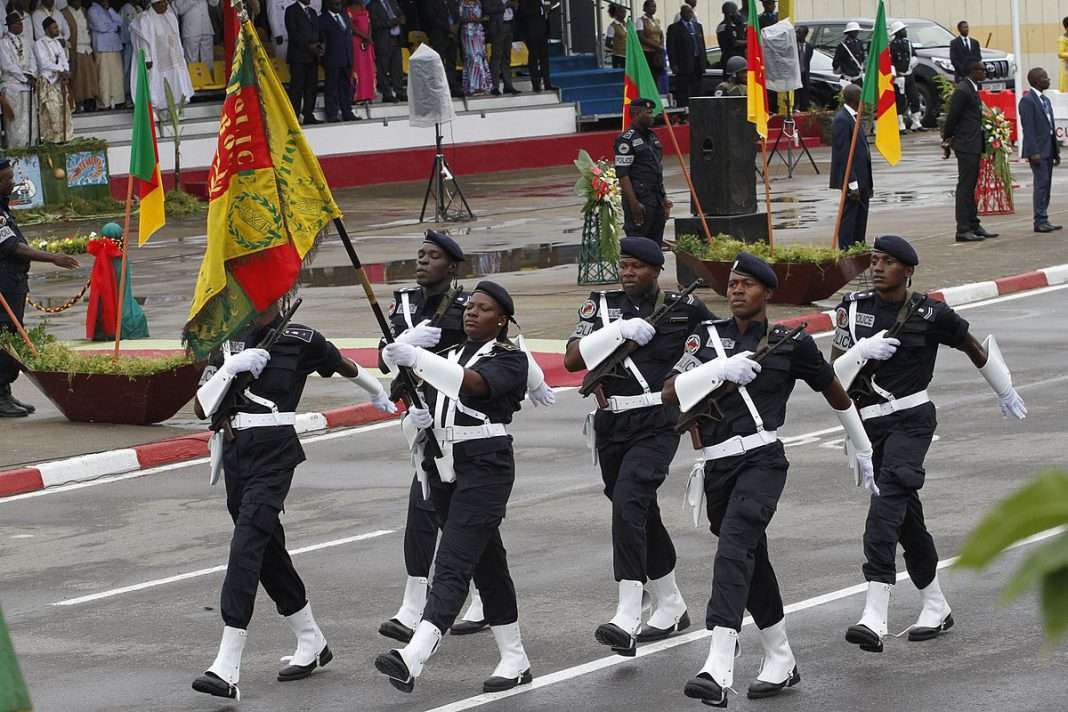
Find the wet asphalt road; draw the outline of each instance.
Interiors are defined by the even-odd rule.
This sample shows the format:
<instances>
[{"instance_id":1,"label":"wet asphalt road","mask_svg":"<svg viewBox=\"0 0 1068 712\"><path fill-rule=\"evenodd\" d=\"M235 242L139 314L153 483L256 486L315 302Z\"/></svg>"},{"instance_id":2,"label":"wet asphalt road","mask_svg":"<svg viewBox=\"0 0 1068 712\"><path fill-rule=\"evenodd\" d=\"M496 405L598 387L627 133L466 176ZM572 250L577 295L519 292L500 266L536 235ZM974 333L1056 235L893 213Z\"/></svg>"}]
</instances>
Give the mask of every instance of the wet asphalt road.
<instances>
[{"instance_id":1,"label":"wet asphalt road","mask_svg":"<svg viewBox=\"0 0 1068 712\"><path fill-rule=\"evenodd\" d=\"M373 656L392 646L374 632L398 605L403 579L401 543L408 480L399 429L391 424L318 435L304 441L309 460L298 470L285 519L291 549L319 547L294 556L336 658L311 680L285 684L274 681L279 657L292 651L291 636L266 597L261 595L243 665L241 704L232 706L192 692L188 684L213 658L222 626L216 611L230 528L220 490L208 489L204 464L185 465L143 476L0 501L0 596L35 703L42 712L112 710L461 710L672 710L700 708L681 694L682 684L698 669L708 647L700 632L716 541L705 528L693 529L681 500L691 453L684 441L660 501L679 553L678 577L696 625L682 638L631 661L608 657L591 633L614 611L608 508L579 432L587 404L569 390L553 410L526 409L516 416L517 479L503 533L519 595L521 626L539 687L504 699L476 697L497 659L490 634L446 639L410 697L395 691L372 669ZM997 605L998 592L1025 548L983 575L947 569L942 580L958 624L951 634L929 644L890 640L883 656L861 653L841 640L845 628L859 617L863 597L842 591L861 582L861 537L866 499L852 486L828 406L801 384L795 391L786 428L791 475L768 537L786 603L800 605L786 619L803 678L802 685L776 700L730 699L731 710L1064 710L1068 648L1042 651L1037 602L1031 594L1008 608ZM1068 289L1053 289L965 309L977 337L996 332L1031 414L1021 423L1002 420L987 386L962 354L944 351L931 391L939 410L939 440L931 449L923 501L942 559L952 557L984 512L1045 465L1065 463L1064 421L1068 392L1062 351L1049 344L1068 324L1064 301ZM751 624L744 629L734 687L743 691L759 666L759 644ZM920 606L912 585L904 581L896 590L889 626L896 632L912 622Z\"/></svg>"}]
</instances>

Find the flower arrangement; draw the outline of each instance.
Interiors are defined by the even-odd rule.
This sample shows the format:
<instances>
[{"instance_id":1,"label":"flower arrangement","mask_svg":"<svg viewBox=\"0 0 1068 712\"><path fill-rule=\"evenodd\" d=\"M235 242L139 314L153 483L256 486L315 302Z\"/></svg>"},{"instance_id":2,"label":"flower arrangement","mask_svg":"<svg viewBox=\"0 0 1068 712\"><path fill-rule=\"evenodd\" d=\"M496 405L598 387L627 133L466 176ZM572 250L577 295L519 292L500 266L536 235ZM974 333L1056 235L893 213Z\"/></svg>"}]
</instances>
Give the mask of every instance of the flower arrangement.
<instances>
[{"instance_id":1,"label":"flower arrangement","mask_svg":"<svg viewBox=\"0 0 1068 712\"><path fill-rule=\"evenodd\" d=\"M618 179L613 165L606 160L594 161L585 150L580 150L578 157L574 163L580 174L575 187L575 193L586 200L582 210L584 214L597 213L599 230L598 239L600 257L604 262L617 263L619 258L619 240L622 229L622 195Z\"/></svg>"},{"instance_id":2,"label":"flower arrangement","mask_svg":"<svg viewBox=\"0 0 1068 712\"><path fill-rule=\"evenodd\" d=\"M31 241L31 246L42 251L58 254L64 254L73 255L85 253L90 242L98 237L94 231L86 235L74 235L63 238L47 238L35 239Z\"/></svg>"},{"instance_id":3,"label":"flower arrangement","mask_svg":"<svg viewBox=\"0 0 1068 712\"><path fill-rule=\"evenodd\" d=\"M984 143L983 159L991 161L995 175L1002 185L1006 195L1011 203L1012 197L1012 177L1009 160L1012 151L1011 144L1011 124L1000 109L983 106L982 123Z\"/></svg>"}]
</instances>

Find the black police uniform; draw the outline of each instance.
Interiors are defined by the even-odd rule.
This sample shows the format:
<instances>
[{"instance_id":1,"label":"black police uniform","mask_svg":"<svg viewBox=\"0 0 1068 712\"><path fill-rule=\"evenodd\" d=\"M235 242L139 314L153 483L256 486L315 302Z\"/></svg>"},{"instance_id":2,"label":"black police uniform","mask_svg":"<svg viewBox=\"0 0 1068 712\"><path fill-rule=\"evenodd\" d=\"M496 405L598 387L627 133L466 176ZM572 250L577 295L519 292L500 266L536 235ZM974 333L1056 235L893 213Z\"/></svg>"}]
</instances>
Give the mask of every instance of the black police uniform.
<instances>
[{"instance_id":1,"label":"black police uniform","mask_svg":"<svg viewBox=\"0 0 1068 712\"><path fill-rule=\"evenodd\" d=\"M832 70L858 84L862 83L866 52L863 42L858 38L846 36L836 49L833 59Z\"/></svg>"},{"instance_id":2,"label":"black police uniform","mask_svg":"<svg viewBox=\"0 0 1068 712\"><path fill-rule=\"evenodd\" d=\"M631 128L619 135L615 142L615 169L618 178L630 177L637 198L644 210L644 223L638 224L626 199L622 200L624 213L624 234L631 236L644 236L660 244L663 240L663 234L667 219L666 194L663 181L662 144L654 131Z\"/></svg>"},{"instance_id":3,"label":"black police uniform","mask_svg":"<svg viewBox=\"0 0 1068 712\"><path fill-rule=\"evenodd\" d=\"M518 620L515 590L508 568L507 555L499 530L515 478L512 435L506 435L453 443L455 481L443 483L432 456L424 458L423 469L427 474L434 507L439 516L442 533L434 564L434 577L422 617L444 632L449 630L467 598L472 579L482 595L486 622L492 626L508 625ZM492 424L509 424L525 395L528 363L526 353L508 341L495 341L487 353L467 367L481 375L490 390L486 398L477 398L460 392L460 404L466 409L483 413ZM426 383L423 388L431 415L438 411L438 400L443 398L441 413L446 413L450 400ZM459 364L467 364L486 343L469 341L460 346ZM454 426L480 426L484 422L457 407Z\"/></svg>"},{"instance_id":4,"label":"black police uniform","mask_svg":"<svg viewBox=\"0 0 1068 712\"><path fill-rule=\"evenodd\" d=\"M454 298L450 305L442 305L446 293L428 296L421 287L396 290L389 314L391 330L395 336L425 320L430 320L442 329L440 341L433 350L437 352L448 350L465 341L466 336L463 330L463 313L470 296L464 291ZM432 500L424 499L421 484L414 477L410 491L404 539L404 554L408 576L428 578L434 557L439 523L434 511ZM397 386L398 381L394 381L394 388L390 391L399 397Z\"/></svg>"},{"instance_id":5,"label":"black police uniform","mask_svg":"<svg viewBox=\"0 0 1068 712\"><path fill-rule=\"evenodd\" d=\"M907 116L906 112L918 113L920 109L919 98L911 65L912 58L916 55L911 41L906 37L896 36L891 41L889 46L891 61L897 76L905 78L905 86L903 91L895 81L894 87L895 89L897 109L900 116Z\"/></svg>"},{"instance_id":6,"label":"black police uniform","mask_svg":"<svg viewBox=\"0 0 1068 712\"><path fill-rule=\"evenodd\" d=\"M725 69L730 58L736 56L746 57L746 29L743 23L725 20L718 25L716 30L718 45L721 50L721 68Z\"/></svg>"},{"instance_id":7,"label":"black police uniform","mask_svg":"<svg viewBox=\"0 0 1068 712\"><path fill-rule=\"evenodd\" d=\"M676 561L675 548L662 520L657 500L657 490L666 478L680 439L674 431L679 412L676 406L655 405L616 413L609 410L598 410L593 419L597 455L607 496L613 503L612 527L614 574L616 581L642 581L661 578L674 570ZM661 320L653 340L630 355L631 360L646 382L650 393L658 393L682 351L687 337L701 321L713 316L699 299L691 295ZM664 290L644 299L633 300L621 290L592 293L579 310L579 321L569 341L581 338L604 326L603 297L608 321L649 317L660 304L673 301L679 294ZM605 397L642 395L645 390L632 372L624 367L619 378L609 378L603 384Z\"/></svg>"},{"instance_id":8,"label":"black police uniform","mask_svg":"<svg viewBox=\"0 0 1068 712\"><path fill-rule=\"evenodd\" d=\"M300 611L307 603L304 584L294 568L285 546L285 534L279 518L297 466L306 459L293 425L281 425L235 430L235 440L224 444L223 457L228 509L235 524L221 598L221 612L225 625L246 630L252 616L258 585L262 584L281 615L288 616ZM279 412L295 412L308 375L314 372L328 378L342 366L342 357L337 348L315 330L304 326L290 324L270 350L271 358L259 378L253 381L248 390L255 398L244 401L238 412L259 414L272 412L270 407L256 402L256 398L273 402ZM230 347L236 349L254 347L269 326ZM211 361L216 368L223 362L218 352Z\"/></svg>"},{"instance_id":9,"label":"black police uniform","mask_svg":"<svg viewBox=\"0 0 1068 712\"><path fill-rule=\"evenodd\" d=\"M880 495L871 497L864 537L865 562L863 570L866 580L894 585L896 581L895 555L898 541L902 544L907 571L919 590L928 586L935 576L938 557L933 540L925 525L919 494L925 479L924 460L937 424L935 405L928 402L912 408L865 420L864 425L874 448L873 465ZM969 335L969 324L947 305L920 294L922 300L897 337L901 343L893 357L880 363L872 379L879 388L901 398L923 391L932 379L939 345L961 347ZM885 302L874 291L849 294L836 310L835 348L843 351L852 347L856 340L893 327L903 305ZM849 391L864 418L864 407L886 402L884 397L857 397L856 381ZM849 312L854 303L856 308L851 331Z\"/></svg>"},{"instance_id":10,"label":"black police uniform","mask_svg":"<svg viewBox=\"0 0 1068 712\"><path fill-rule=\"evenodd\" d=\"M710 529L719 539L714 565L712 589L706 612L706 627L710 630L719 625L739 631L747 607L758 627L764 629L778 623L784 615L779 586L769 558L766 533L786 481L788 463L780 440L738 455L706 461L704 468L704 490ZM797 380L804 380L814 391L824 391L835 379L834 373L811 337L803 333L781 344L761 362L762 370L746 388L766 431L775 431L785 423L787 403ZM745 332L740 334L735 319L703 322L686 341L685 352L674 368L675 373L685 372L717 357L710 331L716 329L727 357L745 351L757 352L766 335L769 346L782 341L789 331L780 325L770 328L759 320L749 323ZM740 392L736 391L719 400L722 420L701 420L700 433L704 447L715 446L736 436L749 436L757 433L757 425Z\"/></svg>"},{"instance_id":11,"label":"black police uniform","mask_svg":"<svg viewBox=\"0 0 1068 712\"><path fill-rule=\"evenodd\" d=\"M18 245L28 245L27 241L18 226L13 212L9 207L7 199L0 199L0 291L20 323L23 322L26 299L28 292L28 276L30 261L14 254ZM8 394L11 384L17 379L19 372L18 364L6 351L0 350L0 396ZM0 310L0 331L16 332L16 328L4 310Z\"/></svg>"}]
</instances>

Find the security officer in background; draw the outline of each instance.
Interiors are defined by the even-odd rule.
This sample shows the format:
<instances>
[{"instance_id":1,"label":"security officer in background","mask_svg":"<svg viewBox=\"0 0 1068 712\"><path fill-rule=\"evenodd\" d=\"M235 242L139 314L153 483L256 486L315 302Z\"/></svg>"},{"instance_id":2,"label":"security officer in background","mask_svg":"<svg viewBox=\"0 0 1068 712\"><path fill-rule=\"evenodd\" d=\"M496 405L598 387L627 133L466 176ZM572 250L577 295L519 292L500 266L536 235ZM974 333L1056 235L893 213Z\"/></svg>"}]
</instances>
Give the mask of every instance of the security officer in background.
<instances>
[{"instance_id":1,"label":"security officer in background","mask_svg":"<svg viewBox=\"0 0 1068 712\"><path fill-rule=\"evenodd\" d=\"M776 8L777 4L777 0L762 0L764 11L758 15L758 23L760 31L779 22L779 15Z\"/></svg>"},{"instance_id":2,"label":"security officer in background","mask_svg":"<svg viewBox=\"0 0 1068 712\"><path fill-rule=\"evenodd\" d=\"M762 260L743 251L737 255L728 278L727 292L732 318L702 323L687 339L685 351L664 387L664 400L690 413L708 396L726 384L732 384L730 392L723 392L709 416L696 421L694 437L701 447L687 487L687 501L694 509L695 526L700 516L701 500L706 499L711 532L720 538L713 567L712 589L706 612L706 626L712 633L709 655L699 674L685 685L685 695L713 706L726 707L726 690L731 687L736 646L745 610L749 610L759 631L764 655L759 674L747 691L750 698L772 697L801 680L786 634L783 605L774 570L770 564L766 531L785 485L789 465L777 432L786 419L787 403L797 380L822 393L855 443L859 454L851 465L861 468L864 481L871 481L871 452L858 413L811 336L802 332L790 338L789 329L768 322L767 303L778 283L774 270Z\"/></svg>"},{"instance_id":3,"label":"security officer in background","mask_svg":"<svg viewBox=\"0 0 1068 712\"><path fill-rule=\"evenodd\" d=\"M742 97L747 96L747 76L748 68L746 60L742 57L732 57L727 63L725 70L725 79L716 88L714 96L719 97L727 96Z\"/></svg>"},{"instance_id":4,"label":"security officer in background","mask_svg":"<svg viewBox=\"0 0 1068 712\"><path fill-rule=\"evenodd\" d=\"M255 320L248 336L237 342L228 342L213 357L196 396L195 409L198 417L211 418L223 403L234 379L248 371L255 379L239 398L238 412L228 420L234 439L226 443L220 430L211 441L213 485L220 462L226 477L227 507L235 525L221 597L221 613L225 626L217 657L207 671L193 682L193 690L219 697L240 699L239 684L241 660L259 584L265 589L297 639L297 648L277 675L280 682L307 678L313 670L332 661L333 655L312 614L303 583L286 551L284 530L279 518L297 466L306 458L294 427L296 410L308 376L315 371L325 378L338 373L368 393L379 412L395 413L397 409L373 374L341 355L335 346L313 329L295 324L288 325L269 351L255 347L271 329L282 324L278 305L272 305Z\"/></svg>"},{"instance_id":5,"label":"security officer in background","mask_svg":"<svg viewBox=\"0 0 1068 712\"><path fill-rule=\"evenodd\" d=\"M630 103L631 127L620 135L615 142L615 169L623 193L624 231L626 235L646 237L662 245L664 228L673 203L667 197L663 182L662 147L660 140L652 129L655 104L651 99L639 98Z\"/></svg>"},{"instance_id":6,"label":"security officer in background","mask_svg":"<svg viewBox=\"0 0 1068 712\"><path fill-rule=\"evenodd\" d=\"M875 489L871 498L865 529L863 574L868 583L866 603L860 621L846 631L846 640L869 652L881 652L888 629L888 606L896 578L895 559L898 542L902 545L908 576L919 590L924 604L917 620L909 629L909 641L930 640L955 623L937 577L938 554L926 525L919 493L925 481L924 460L937 426L935 408L926 391L932 377L940 344L964 351L997 395L1002 414L1024 419L1027 407L1012 385L1011 375L992 334L981 345L970 333L968 323L946 304L907 290L919 259L913 247L901 237L886 235L875 239L871 262L871 277L874 291L849 294L837 308L832 356L835 372L859 408L865 428L874 446Z\"/></svg>"},{"instance_id":7,"label":"security officer in background","mask_svg":"<svg viewBox=\"0 0 1068 712\"><path fill-rule=\"evenodd\" d=\"M722 4L723 21L718 25L716 30L718 45L721 50L721 67L725 68L730 58L737 56L746 58L746 41L747 33L744 20L739 12L738 5L734 2L729 1Z\"/></svg>"},{"instance_id":8,"label":"security officer in background","mask_svg":"<svg viewBox=\"0 0 1068 712\"><path fill-rule=\"evenodd\" d=\"M896 21L890 28L891 41L889 47L894 75L894 82L898 115L899 130L902 134L908 129L921 132L927 130L923 127L918 93L913 72L916 55L915 49L908 37L907 29L903 21Z\"/></svg>"},{"instance_id":9,"label":"security officer in background","mask_svg":"<svg viewBox=\"0 0 1068 712\"><path fill-rule=\"evenodd\" d=\"M659 306L677 299L679 295L659 288L658 279L665 259L659 245L644 237L627 237L620 241L620 290L592 293L579 310L579 320L566 348L565 367L572 372L595 368L628 340L642 346L624 361L623 377L606 379L602 390L609 406L587 417L585 433L591 437L595 463L599 462L606 496L612 501L612 530L614 573L619 597L615 616L596 630L596 639L622 656L634 656L637 643L662 639L689 626L687 608L675 580L676 551L664 525L657 501L657 490L666 478L680 438L674 431L678 410L661 402L661 386L681 354L687 335L712 314L693 294L672 309L656 328L646 320ZM641 622L643 589L647 581L656 604L645 626Z\"/></svg>"},{"instance_id":10,"label":"security officer in background","mask_svg":"<svg viewBox=\"0 0 1068 712\"><path fill-rule=\"evenodd\" d=\"M52 263L58 267L69 270L79 268L79 261L68 255L50 253L31 248L18 226L13 211L9 206L9 201L14 189L14 171L9 159L0 159L0 291L19 323L23 323L25 306L28 293L28 272L31 261ZM24 417L36 411L34 406L15 399L10 386L19 376L19 364L4 350L0 348L0 417ZM0 309L0 331L13 333L17 331L6 310Z\"/></svg>"},{"instance_id":11,"label":"security officer in background","mask_svg":"<svg viewBox=\"0 0 1068 712\"><path fill-rule=\"evenodd\" d=\"M864 43L859 39L860 25L855 21L849 21L845 27L842 40L836 49L832 62L832 69L845 80L858 85L862 84L866 53Z\"/></svg>"}]
</instances>

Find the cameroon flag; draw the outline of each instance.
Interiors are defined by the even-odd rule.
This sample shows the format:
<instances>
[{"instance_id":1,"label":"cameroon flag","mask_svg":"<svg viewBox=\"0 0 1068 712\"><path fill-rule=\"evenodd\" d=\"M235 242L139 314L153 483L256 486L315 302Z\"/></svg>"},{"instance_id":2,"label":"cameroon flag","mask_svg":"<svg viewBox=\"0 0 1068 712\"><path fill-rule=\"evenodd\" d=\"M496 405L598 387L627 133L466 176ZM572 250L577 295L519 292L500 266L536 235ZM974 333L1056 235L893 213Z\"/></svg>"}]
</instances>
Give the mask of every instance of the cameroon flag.
<instances>
[{"instance_id":1,"label":"cameroon flag","mask_svg":"<svg viewBox=\"0 0 1068 712\"><path fill-rule=\"evenodd\" d=\"M138 52L136 91L134 99L134 111L129 175L133 177L135 193L139 200L139 217L138 236L139 246L144 244L155 232L165 224L164 189L159 163L153 110L147 73L144 50Z\"/></svg>"},{"instance_id":2,"label":"cameroon flag","mask_svg":"<svg viewBox=\"0 0 1068 712\"><path fill-rule=\"evenodd\" d=\"M884 3L880 0L867 61L861 100L863 105L873 107L874 112L875 140L876 147L890 165L896 165L901 156L900 138L894 86Z\"/></svg>"},{"instance_id":3,"label":"cameroon flag","mask_svg":"<svg viewBox=\"0 0 1068 712\"><path fill-rule=\"evenodd\" d=\"M629 109L630 103L636 99L642 98L651 100L655 102L653 117L663 112L663 105L659 90L650 70L635 29L632 18L627 19L627 34L625 68L622 129L626 131L630 124Z\"/></svg>"},{"instance_id":4,"label":"cameroon flag","mask_svg":"<svg viewBox=\"0 0 1068 712\"><path fill-rule=\"evenodd\" d=\"M241 26L221 117L217 150L208 176L208 239L183 337L189 349L198 359L204 357L251 322L253 318L291 290L298 278L303 259L314 246L319 233L330 221L341 216L316 157L307 144L289 100L251 23L246 20Z\"/></svg>"},{"instance_id":5,"label":"cameroon flag","mask_svg":"<svg viewBox=\"0 0 1068 712\"><path fill-rule=\"evenodd\" d=\"M0 611L0 712L27 712L32 709L30 698L24 681L22 677L2 613Z\"/></svg>"},{"instance_id":6,"label":"cameroon flag","mask_svg":"<svg viewBox=\"0 0 1068 712\"><path fill-rule=\"evenodd\" d=\"M747 120L753 123L759 136L766 139L768 135L768 124L769 118L764 56L762 49L758 15L755 0L748 3L747 36L747 63L748 67L747 82Z\"/></svg>"}]
</instances>

